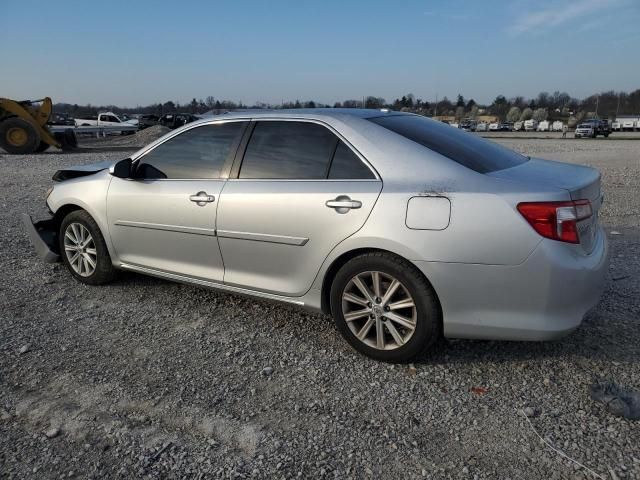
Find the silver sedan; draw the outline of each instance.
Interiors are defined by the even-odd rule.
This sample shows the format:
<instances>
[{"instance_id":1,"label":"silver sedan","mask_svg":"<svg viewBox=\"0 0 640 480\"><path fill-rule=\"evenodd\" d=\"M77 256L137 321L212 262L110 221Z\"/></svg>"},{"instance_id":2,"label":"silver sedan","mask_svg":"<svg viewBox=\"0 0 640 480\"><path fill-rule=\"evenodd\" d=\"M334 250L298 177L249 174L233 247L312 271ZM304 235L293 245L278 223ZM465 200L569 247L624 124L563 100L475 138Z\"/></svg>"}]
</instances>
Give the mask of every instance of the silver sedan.
<instances>
[{"instance_id":1,"label":"silver sedan","mask_svg":"<svg viewBox=\"0 0 640 480\"><path fill-rule=\"evenodd\" d=\"M553 339L574 330L602 292L607 263L607 240L597 221L602 199L598 170L526 157L482 139L418 115L376 110L319 109L236 113L194 122L172 132L120 162L59 170L46 200L53 217L33 224L28 214L23 217L34 247L46 261L64 261L74 279L94 286L114 280L117 270L127 270L192 284L284 302L331 314L344 338L359 351L382 361L403 361L422 353L442 337L515 340Z\"/></svg>"}]
</instances>

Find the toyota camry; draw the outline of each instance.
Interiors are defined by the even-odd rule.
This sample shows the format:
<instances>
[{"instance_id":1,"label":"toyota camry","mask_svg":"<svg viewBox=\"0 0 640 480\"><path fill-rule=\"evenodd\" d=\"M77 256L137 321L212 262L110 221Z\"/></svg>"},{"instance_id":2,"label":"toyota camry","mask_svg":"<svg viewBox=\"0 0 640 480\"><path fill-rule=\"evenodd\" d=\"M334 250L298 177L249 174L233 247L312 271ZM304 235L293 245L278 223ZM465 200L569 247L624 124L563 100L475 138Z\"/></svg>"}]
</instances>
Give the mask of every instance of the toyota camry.
<instances>
[{"instance_id":1,"label":"toyota camry","mask_svg":"<svg viewBox=\"0 0 640 480\"><path fill-rule=\"evenodd\" d=\"M405 361L429 349L440 337L509 340L543 340L556 338L576 329L602 292L607 263L607 240L597 220L602 197L599 172L592 168L527 157L471 134L418 115L378 110L316 109L232 113L197 121L171 132L122 161L58 170L46 200L52 218L33 223L26 213L23 219L33 244L44 261L62 261L76 280L93 286L113 281L119 269L295 305L330 314L344 338L360 352L383 361Z\"/></svg>"}]
</instances>

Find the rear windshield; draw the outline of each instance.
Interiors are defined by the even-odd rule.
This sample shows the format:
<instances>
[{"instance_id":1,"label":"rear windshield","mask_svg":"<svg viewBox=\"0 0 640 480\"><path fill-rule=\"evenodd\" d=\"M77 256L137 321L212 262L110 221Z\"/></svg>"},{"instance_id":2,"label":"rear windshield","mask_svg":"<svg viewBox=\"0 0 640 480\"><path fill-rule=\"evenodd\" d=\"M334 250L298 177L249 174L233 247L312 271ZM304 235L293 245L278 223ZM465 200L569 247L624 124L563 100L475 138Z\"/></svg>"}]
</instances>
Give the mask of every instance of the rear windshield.
<instances>
[{"instance_id":1,"label":"rear windshield","mask_svg":"<svg viewBox=\"0 0 640 480\"><path fill-rule=\"evenodd\" d=\"M430 149L458 163L479 173L486 173L513 167L526 162L528 158L497 144L439 122L416 115L396 115L371 118L369 120L398 134Z\"/></svg>"}]
</instances>

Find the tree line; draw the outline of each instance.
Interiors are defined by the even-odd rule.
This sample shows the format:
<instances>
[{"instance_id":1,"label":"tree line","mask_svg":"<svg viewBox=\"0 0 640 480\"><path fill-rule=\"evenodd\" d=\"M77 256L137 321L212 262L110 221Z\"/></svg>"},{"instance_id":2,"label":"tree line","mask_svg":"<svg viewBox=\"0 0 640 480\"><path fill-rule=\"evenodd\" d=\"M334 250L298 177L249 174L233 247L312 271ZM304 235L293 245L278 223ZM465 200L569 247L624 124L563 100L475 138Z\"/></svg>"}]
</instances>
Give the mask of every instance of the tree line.
<instances>
[{"instance_id":1,"label":"tree line","mask_svg":"<svg viewBox=\"0 0 640 480\"><path fill-rule=\"evenodd\" d=\"M522 96L508 98L500 94L489 104L480 104L471 98L467 100L462 94L458 94L455 100L450 100L445 96L441 99L428 101L415 97L411 92L388 103L383 97L367 96L360 100L350 99L331 105L313 101L290 101L273 104L258 102L253 105L245 105L241 102L217 99L211 96L184 104L172 101L160 102L146 106L126 107L111 105L100 106L59 103L54 106L55 113L67 113L75 117L86 115L94 115L102 111L112 111L119 114L161 114L181 112L200 114L208 112L221 113L228 111L247 109L337 108L382 108L417 113L427 116L448 116L460 121L464 119L473 119L481 115L492 115L503 121L514 121L533 119L540 121L561 119L571 123L578 122L585 118L606 118L613 119L620 115L629 114L640 114L640 88L628 93L611 91L594 94L580 100L564 92L541 92L534 98L528 99Z\"/></svg>"}]
</instances>

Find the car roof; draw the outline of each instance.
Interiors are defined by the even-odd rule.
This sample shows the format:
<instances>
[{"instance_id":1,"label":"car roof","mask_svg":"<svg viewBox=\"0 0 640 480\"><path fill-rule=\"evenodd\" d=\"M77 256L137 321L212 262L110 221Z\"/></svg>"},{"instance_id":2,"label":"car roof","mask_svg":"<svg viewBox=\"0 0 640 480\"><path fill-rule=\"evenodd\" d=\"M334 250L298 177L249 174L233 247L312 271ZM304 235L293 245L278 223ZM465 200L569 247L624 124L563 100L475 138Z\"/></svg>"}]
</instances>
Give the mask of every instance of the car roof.
<instances>
[{"instance_id":1,"label":"car roof","mask_svg":"<svg viewBox=\"0 0 640 480\"><path fill-rule=\"evenodd\" d=\"M346 108L301 108L299 109L249 109L245 110L231 111L215 117L245 117L249 116L252 118L271 118L275 116L303 118L312 118L316 119L323 118L344 118L345 116L362 118L366 119L390 115L414 115L409 113L394 111L386 109L368 109ZM208 120L213 117L207 116Z\"/></svg>"}]
</instances>

